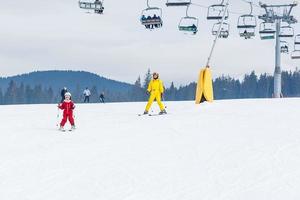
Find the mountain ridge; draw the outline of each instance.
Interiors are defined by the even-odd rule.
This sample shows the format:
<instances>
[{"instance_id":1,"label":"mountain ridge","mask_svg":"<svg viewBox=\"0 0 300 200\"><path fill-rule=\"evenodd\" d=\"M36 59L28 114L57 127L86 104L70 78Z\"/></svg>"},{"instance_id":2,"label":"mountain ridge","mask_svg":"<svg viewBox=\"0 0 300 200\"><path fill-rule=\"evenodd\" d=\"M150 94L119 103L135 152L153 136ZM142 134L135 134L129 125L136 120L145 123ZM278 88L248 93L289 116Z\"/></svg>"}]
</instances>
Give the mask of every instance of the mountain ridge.
<instances>
[{"instance_id":1,"label":"mountain ridge","mask_svg":"<svg viewBox=\"0 0 300 200\"><path fill-rule=\"evenodd\" d=\"M35 86L33 85L40 85L45 88L51 87L55 92L63 87L67 87L71 90L75 90L79 87L81 90L87 87L91 88L94 86L101 90L109 90L107 89L113 90L119 92L123 91L127 91L131 89L133 85L132 84L107 78L97 74L85 71L61 70L48 70L44 71L36 71L12 76L4 77L0 77L0 87L4 90L8 88L9 82L13 80L18 85L22 83L25 85Z\"/></svg>"}]
</instances>

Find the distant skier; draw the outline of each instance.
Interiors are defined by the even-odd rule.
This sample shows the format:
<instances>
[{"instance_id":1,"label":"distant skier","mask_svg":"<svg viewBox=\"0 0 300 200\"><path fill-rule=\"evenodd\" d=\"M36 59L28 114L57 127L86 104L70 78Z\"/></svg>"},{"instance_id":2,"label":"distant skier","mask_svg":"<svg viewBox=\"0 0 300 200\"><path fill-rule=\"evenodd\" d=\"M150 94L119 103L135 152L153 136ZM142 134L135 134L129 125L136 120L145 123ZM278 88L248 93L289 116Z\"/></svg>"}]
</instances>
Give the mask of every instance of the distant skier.
<instances>
[{"instance_id":1,"label":"distant skier","mask_svg":"<svg viewBox=\"0 0 300 200\"><path fill-rule=\"evenodd\" d=\"M61 91L61 103L64 101L65 97L65 95L68 91L66 87L64 87Z\"/></svg>"},{"instance_id":2,"label":"distant skier","mask_svg":"<svg viewBox=\"0 0 300 200\"><path fill-rule=\"evenodd\" d=\"M154 74L153 72L153 78L150 82L148 86L147 93L150 94L149 100L145 109L144 114L145 115L149 113L149 110L154 100L156 100L159 106L161 111L159 113L160 115L165 114L167 114L165 107L161 101L164 92L164 88L163 83L159 78L159 74L155 72Z\"/></svg>"},{"instance_id":3,"label":"distant skier","mask_svg":"<svg viewBox=\"0 0 300 200\"><path fill-rule=\"evenodd\" d=\"M75 106L72 100L71 99L71 93L67 92L65 94L65 98L63 102L58 105L58 108L62 110L63 110L63 118L60 124L60 129L58 130L65 131L64 126L66 123L68 119L71 125L71 130L75 130L75 124L73 115L73 111L75 108Z\"/></svg>"},{"instance_id":4,"label":"distant skier","mask_svg":"<svg viewBox=\"0 0 300 200\"><path fill-rule=\"evenodd\" d=\"M84 103L89 103L91 94L90 90L89 90L87 86L86 88L83 92L84 98Z\"/></svg>"},{"instance_id":5,"label":"distant skier","mask_svg":"<svg viewBox=\"0 0 300 200\"><path fill-rule=\"evenodd\" d=\"M100 102L105 103L104 98L105 100L104 93L103 91L100 95Z\"/></svg>"}]
</instances>

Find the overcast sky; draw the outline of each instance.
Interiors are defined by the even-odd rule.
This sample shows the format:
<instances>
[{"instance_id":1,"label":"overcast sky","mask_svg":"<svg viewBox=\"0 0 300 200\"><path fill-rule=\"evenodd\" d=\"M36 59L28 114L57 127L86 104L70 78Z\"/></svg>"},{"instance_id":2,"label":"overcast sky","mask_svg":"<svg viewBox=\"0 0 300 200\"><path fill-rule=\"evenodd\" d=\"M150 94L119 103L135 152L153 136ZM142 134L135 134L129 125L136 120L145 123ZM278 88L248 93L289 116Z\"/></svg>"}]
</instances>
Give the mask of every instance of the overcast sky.
<instances>
[{"instance_id":1,"label":"overcast sky","mask_svg":"<svg viewBox=\"0 0 300 200\"><path fill-rule=\"evenodd\" d=\"M185 8L167 8L162 0L150 0L151 5L163 8L164 27L160 30L150 31L144 29L139 20L142 11L146 6L146 0L105 0L104 4L105 10L103 15L86 14L83 10L78 9L78 0L54 0L48 1L42 0L16 0L14 1L3 1L0 7L0 63L1 71L0 76L7 76L39 70L64 69L90 71L106 77L133 83L139 75L143 76L148 68L161 74L161 78L167 83L174 81L176 85L189 83L196 80L199 69L205 65L214 38L211 34L212 22L207 22L206 17L207 10L198 6L191 6L189 14L199 18L199 33L195 36L185 35L177 30L178 21L185 15ZM229 21L231 25L230 38L219 40L211 64L214 76L226 74L239 78L245 73L254 70L260 73L266 72L272 74L274 70L274 41L260 41L258 33L256 39L246 40L239 38L236 23L239 15L231 13ZM241 0L230 0L230 11L249 14L249 5ZM300 61L292 61L288 55L282 55L282 68L286 70L300 67ZM194 3L208 6L213 3L221 2L216 0L193 0ZM279 0L265 0L264 3L284 3L293 1ZM293 12L300 22L300 5ZM296 33L300 33L300 23L294 26ZM260 9L255 7L255 14L261 13ZM258 4L257 0L253 2Z\"/></svg>"}]
</instances>

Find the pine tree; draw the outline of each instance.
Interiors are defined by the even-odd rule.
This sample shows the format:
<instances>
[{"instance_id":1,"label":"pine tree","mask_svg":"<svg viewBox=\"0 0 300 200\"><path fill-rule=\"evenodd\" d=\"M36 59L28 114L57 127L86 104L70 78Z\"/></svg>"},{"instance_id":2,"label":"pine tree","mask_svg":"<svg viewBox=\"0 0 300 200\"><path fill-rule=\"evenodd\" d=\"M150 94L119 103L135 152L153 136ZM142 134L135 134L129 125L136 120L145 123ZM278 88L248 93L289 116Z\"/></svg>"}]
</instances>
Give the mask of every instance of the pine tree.
<instances>
[{"instance_id":1,"label":"pine tree","mask_svg":"<svg viewBox=\"0 0 300 200\"><path fill-rule=\"evenodd\" d=\"M141 82L141 80L140 75L135 82L134 85L135 87L140 88L142 87Z\"/></svg>"},{"instance_id":2,"label":"pine tree","mask_svg":"<svg viewBox=\"0 0 300 200\"><path fill-rule=\"evenodd\" d=\"M94 103L99 102L99 94L96 86L93 86L91 90L91 93L90 102Z\"/></svg>"},{"instance_id":3,"label":"pine tree","mask_svg":"<svg viewBox=\"0 0 300 200\"><path fill-rule=\"evenodd\" d=\"M176 97L176 92L177 92L173 82L171 82L171 84L170 88L166 89L165 94L165 96L166 100L173 101L177 100Z\"/></svg>"},{"instance_id":4,"label":"pine tree","mask_svg":"<svg viewBox=\"0 0 300 200\"><path fill-rule=\"evenodd\" d=\"M269 84L266 72L265 74L261 74L258 80L258 87L256 96L260 98L265 98L270 97L269 94Z\"/></svg>"},{"instance_id":5,"label":"pine tree","mask_svg":"<svg viewBox=\"0 0 300 200\"><path fill-rule=\"evenodd\" d=\"M42 87L41 85L36 85L33 90L33 103L38 104L42 103L44 99L43 99L44 97Z\"/></svg>"},{"instance_id":6,"label":"pine tree","mask_svg":"<svg viewBox=\"0 0 300 200\"><path fill-rule=\"evenodd\" d=\"M81 101L82 98L80 86L81 85L77 84L76 87L75 91L72 97L73 101L77 102L81 102L82 100Z\"/></svg>"},{"instance_id":7,"label":"pine tree","mask_svg":"<svg viewBox=\"0 0 300 200\"><path fill-rule=\"evenodd\" d=\"M24 85L25 84L21 83L20 87L17 88L17 96L16 103L20 104L24 104L25 102L25 90Z\"/></svg>"},{"instance_id":8,"label":"pine tree","mask_svg":"<svg viewBox=\"0 0 300 200\"><path fill-rule=\"evenodd\" d=\"M47 91L46 90L47 99L47 103L53 103L54 101L54 93L52 87L49 87Z\"/></svg>"},{"instance_id":9,"label":"pine tree","mask_svg":"<svg viewBox=\"0 0 300 200\"><path fill-rule=\"evenodd\" d=\"M152 78L151 72L150 69L150 67L145 75L143 86L144 89L147 89L148 85Z\"/></svg>"},{"instance_id":10,"label":"pine tree","mask_svg":"<svg viewBox=\"0 0 300 200\"><path fill-rule=\"evenodd\" d=\"M140 75L135 82L131 90L129 91L128 92L127 96L129 97L128 100L129 101L141 101L145 100L145 94L144 90L141 85L141 80Z\"/></svg>"},{"instance_id":11,"label":"pine tree","mask_svg":"<svg viewBox=\"0 0 300 200\"><path fill-rule=\"evenodd\" d=\"M26 85L25 88L25 102L28 104L32 104L33 102L33 91L30 86L31 85Z\"/></svg>"},{"instance_id":12,"label":"pine tree","mask_svg":"<svg viewBox=\"0 0 300 200\"><path fill-rule=\"evenodd\" d=\"M4 100L5 104L16 104L17 100L17 87L16 83L12 80L11 80L8 87L6 92L4 96Z\"/></svg>"},{"instance_id":13,"label":"pine tree","mask_svg":"<svg viewBox=\"0 0 300 200\"><path fill-rule=\"evenodd\" d=\"M258 96L256 95L257 89L257 77L254 71L252 71L250 75L245 75L245 77L243 81L241 86L242 92L242 98L254 98Z\"/></svg>"}]
</instances>

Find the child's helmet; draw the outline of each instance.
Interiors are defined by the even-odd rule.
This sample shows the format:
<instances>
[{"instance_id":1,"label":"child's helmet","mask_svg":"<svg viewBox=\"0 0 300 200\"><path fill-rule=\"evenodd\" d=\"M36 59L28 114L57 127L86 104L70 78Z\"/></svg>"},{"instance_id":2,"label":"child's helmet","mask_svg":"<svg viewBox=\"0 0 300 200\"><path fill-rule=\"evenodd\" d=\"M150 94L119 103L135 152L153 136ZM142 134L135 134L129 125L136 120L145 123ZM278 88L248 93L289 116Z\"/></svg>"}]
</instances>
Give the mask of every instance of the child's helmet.
<instances>
[{"instance_id":1,"label":"child's helmet","mask_svg":"<svg viewBox=\"0 0 300 200\"><path fill-rule=\"evenodd\" d=\"M67 96L71 97L71 93L70 92L66 92L64 96L66 97Z\"/></svg>"}]
</instances>

